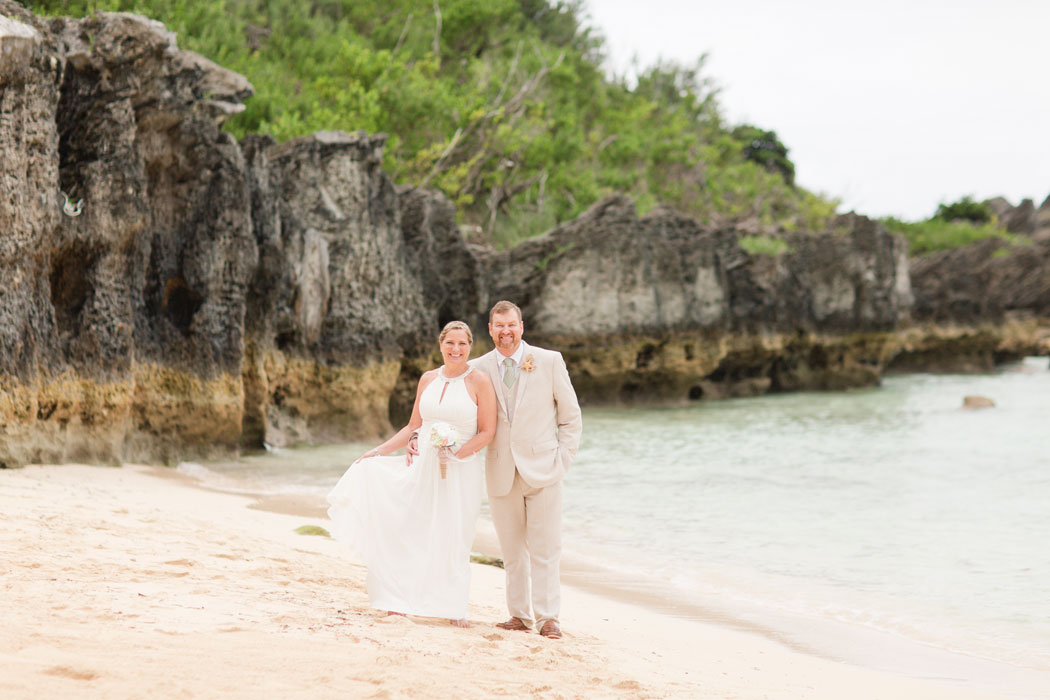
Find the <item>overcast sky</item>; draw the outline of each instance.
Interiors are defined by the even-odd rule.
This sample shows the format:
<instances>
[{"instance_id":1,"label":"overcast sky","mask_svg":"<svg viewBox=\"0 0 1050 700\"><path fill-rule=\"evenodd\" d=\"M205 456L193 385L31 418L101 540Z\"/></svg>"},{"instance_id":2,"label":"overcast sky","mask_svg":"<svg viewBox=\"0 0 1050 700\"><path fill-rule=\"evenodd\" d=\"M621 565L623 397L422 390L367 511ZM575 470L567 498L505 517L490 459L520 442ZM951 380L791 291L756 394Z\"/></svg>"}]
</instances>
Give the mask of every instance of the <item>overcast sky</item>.
<instances>
[{"instance_id":1,"label":"overcast sky","mask_svg":"<svg viewBox=\"0 0 1050 700\"><path fill-rule=\"evenodd\" d=\"M1015 204L1027 196L1038 206L1050 193L1050 0L887 0L863 2L844 0L585 0L591 22L606 38L612 71L628 73L633 55L646 67L662 57L689 63L707 52L707 73L722 89L720 102L730 123L746 122L774 130L789 149L799 185L843 200L840 210L917 219L932 216L938 204L970 195L983 199L1001 194Z\"/></svg>"}]
</instances>

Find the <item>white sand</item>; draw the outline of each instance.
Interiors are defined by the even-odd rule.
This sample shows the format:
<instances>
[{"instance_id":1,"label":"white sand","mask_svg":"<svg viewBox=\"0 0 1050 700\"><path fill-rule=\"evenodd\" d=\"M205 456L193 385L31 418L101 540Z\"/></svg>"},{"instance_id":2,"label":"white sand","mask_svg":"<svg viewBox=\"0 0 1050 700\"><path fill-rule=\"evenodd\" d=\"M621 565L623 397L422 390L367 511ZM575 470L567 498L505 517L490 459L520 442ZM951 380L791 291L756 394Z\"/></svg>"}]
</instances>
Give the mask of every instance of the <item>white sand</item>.
<instances>
[{"instance_id":1,"label":"white sand","mask_svg":"<svg viewBox=\"0 0 1050 700\"><path fill-rule=\"evenodd\" d=\"M964 700L997 697L945 680L921 680L883 674L810 656L756 634L676 618L567 586L563 594L563 640L493 628L504 617L502 570L474 564L470 629L458 629L441 620L386 616L368 607L364 571L337 542L322 537L297 535L294 528L325 520L250 509L253 499L199 489L150 467L112 468L64 465L0 471L0 698L484 698L505 696L543 698L718 698L925 699Z\"/></svg>"}]
</instances>

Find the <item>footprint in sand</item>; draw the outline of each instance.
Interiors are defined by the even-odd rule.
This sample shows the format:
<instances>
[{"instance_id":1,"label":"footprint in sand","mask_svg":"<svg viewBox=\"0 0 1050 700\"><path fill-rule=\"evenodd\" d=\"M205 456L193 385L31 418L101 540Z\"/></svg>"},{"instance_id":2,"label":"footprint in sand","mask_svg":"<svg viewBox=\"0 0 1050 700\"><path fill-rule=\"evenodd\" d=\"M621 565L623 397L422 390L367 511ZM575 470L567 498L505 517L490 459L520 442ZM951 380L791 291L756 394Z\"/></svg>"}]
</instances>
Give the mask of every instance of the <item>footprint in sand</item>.
<instances>
[{"instance_id":1,"label":"footprint in sand","mask_svg":"<svg viewBox=\"0 0 1050 700\"><path fill-rule=\"evenodd\" d=\"M66 666L54 666L43 671L43 673L54 676L63 677L78 680L89 681L98 677L98 674L91 671L80 670Z\"/></svg>"},{"instance_id":2,"label":"footprint in sand","mask_svg":"<svg viewBox=\"0 0 1050 700\"><path fill-rule=\"evenodd\" d=\"M142 572L150 576L164 576L174 578L185 577L189 575L189 572L173 572L165 571L147 570ZM139 580L134 580L131 582L142 582Z\"/></svg>"}]
</instances>

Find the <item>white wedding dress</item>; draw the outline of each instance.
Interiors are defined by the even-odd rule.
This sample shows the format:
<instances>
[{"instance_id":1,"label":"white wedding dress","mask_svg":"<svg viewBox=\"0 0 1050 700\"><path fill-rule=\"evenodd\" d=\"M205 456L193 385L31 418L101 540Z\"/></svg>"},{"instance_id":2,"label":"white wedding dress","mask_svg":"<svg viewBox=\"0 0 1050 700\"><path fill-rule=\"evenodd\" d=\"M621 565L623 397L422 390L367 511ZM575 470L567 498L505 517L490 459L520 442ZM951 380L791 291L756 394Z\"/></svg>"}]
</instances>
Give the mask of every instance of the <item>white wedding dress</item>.
<instances>
[{"instance_id":1,"label":"white wedding dress","mask_svg":"<svg viewBox=\"0 0 1050 700\"><path fill-rule=\"evenodd\" d=\"M348 543L362 555L368 567L367 587L373 608L415 615L459 619L466 619L470 579L469 558L482 496L482 463L477 453L464 461L448 461L446 479L441 478L437 450L431 443L431 431L436 422L448 423L456 429L460 446L477 433L477 406L469 396L464 379L472 369L450 380L441 373L420 395L419 454L408 467L404 456L374 457L354 462L327 497L334 537Z\"/></svg>"}]
</instances>

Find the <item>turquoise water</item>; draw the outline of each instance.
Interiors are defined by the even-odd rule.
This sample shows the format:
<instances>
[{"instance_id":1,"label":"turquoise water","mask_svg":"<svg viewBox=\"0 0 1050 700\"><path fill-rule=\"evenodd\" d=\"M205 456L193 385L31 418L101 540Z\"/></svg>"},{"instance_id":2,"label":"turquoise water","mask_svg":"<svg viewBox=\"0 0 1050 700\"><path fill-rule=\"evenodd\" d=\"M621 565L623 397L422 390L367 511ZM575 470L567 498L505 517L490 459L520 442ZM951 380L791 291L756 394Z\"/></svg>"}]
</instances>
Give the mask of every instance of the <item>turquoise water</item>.
<instances>
[{"instance_id":1,"label":"turquoise water","mask_svg":"<svg viewBox=\"0 0 1050 700\"><path fill-rule=\"evenodd\" d=\"M617 564L664 579L709 605L726 604L751 621L760 622L765 609L864 625L945 649L1032 668L1050 669L1050 378L1046 358L1033 358L991 376L915 375L888 378L878 389L843 393L804 393L700 404L678 409L638 411L594 410L586 413L585 440L567 490L566 516L572 540L593 539L610 561L626 552L647 553L644 567L625 558ZM972 411L960 409L965 394L983 394L996 401L996 408Z\"/></svg>"},{"instance_id":2,"label":"turquoise water","mask_svg":"<svg viewBox=\"0 0 1050 700\"><path fill-rule=\"evenodd\" d=\"M1050 380L1047 358L1031 358L988 375L912 375L889 377L876 389L839 393L801 393L692 404L676 408L585 409L582 446L565 485L565 539L567 555L649 582L672 599L690 602L775 629L804 646L812 643L796 620L845 623L936 648L1029 669L1050 670ZM236 463L181 466L222 489L297 494L320 500L350 461L369 446L351 445L286 451L246 458ZM960 408L966 394L987 395L997 403L995 408L971 411Z\"/></svg>"}]
</instances>

